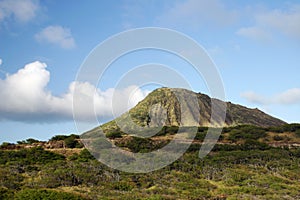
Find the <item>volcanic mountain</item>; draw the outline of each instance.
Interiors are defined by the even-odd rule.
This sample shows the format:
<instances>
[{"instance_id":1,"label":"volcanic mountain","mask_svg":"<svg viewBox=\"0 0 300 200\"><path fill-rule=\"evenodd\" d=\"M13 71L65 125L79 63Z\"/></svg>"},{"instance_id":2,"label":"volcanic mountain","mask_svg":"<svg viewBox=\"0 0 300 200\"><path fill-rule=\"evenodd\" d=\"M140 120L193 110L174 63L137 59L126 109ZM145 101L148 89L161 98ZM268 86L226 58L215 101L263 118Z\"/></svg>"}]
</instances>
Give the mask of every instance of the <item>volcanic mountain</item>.
<instances>
[{"instance_id":1,"label":"volcanic mountain","mask_svg":"<svg viewBox=\"0 0 300 200\"><path fill-rule=\"evenodd\" d=\"M174 126L200 126L215 127L243 125L253 125L263 127L279 126L286 124L284 121L273 117L257 109L251 109L240 105L222 101L217 99L211 98L207 95L200 93L196 93L189 90L177 88L159 88L150 93L145 99L141 101L133 108L116 119L101 126L104 131L106 130L117 129L117 124L130 129L133 128L130 126L149 127ZM214 105L216 111L213 118L211 112L213 105ZM226 109L226 115L223 113L222 109ZM221 116L217 116L219 112ZM222 112L224 116L222 120Z\"/></svg>"}]
</instances>

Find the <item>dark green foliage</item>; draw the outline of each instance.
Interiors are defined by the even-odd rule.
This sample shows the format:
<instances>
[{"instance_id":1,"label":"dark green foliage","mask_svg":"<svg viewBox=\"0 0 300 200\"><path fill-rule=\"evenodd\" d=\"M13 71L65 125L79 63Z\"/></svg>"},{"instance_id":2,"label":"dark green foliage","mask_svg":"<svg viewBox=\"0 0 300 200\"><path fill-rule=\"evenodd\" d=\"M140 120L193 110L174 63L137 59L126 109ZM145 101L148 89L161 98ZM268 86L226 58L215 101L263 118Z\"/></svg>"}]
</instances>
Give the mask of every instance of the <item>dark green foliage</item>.
<instances>
[{"instance_id":1,"label":"dark green foliage","mask_svg":"<svg viewBox=\"0 0 300 200\"><path fill-rule=\"evenodd\" d=\"M65 146L68 148L82 148L83 146L83 144L79 142L79 141L76 137L70 136L68 138L64 139Z\"/></svg>"},{"instance_id":2,"label":"dark green foliage","mask_svg":"<svg viewBox=\"0 0 300 200\"><path fill-rule=\"evenodd\" d=\"M112 189L116 190L125 191L130 191L134 188L134 184L129 182L121 181L120 182L116 182L112 184Z\"/></svg>"},{"instance_id":3,"label":"dark green foliage","mask_svg":"<svg viewBox=\"0 0 300 200\"><path fill-rule=\"evenodd\" d=\"M251 139L247 139L243 145L241 145L241 149L245 151L257 149L261 150L265 150L270 149L270 146L264 143L262 143L256 140Z\"/></svg>"},{"instance_id":4,"label":"dark green foliage","mask_svg":"<svg viewBox=\"0 0 300 200\"><path fill-rule=\"evenodd\" d=\"M6 142L4 142L0 145L0 149L7 149L12 148L16 145L15 144Z\"/></svg>"},{"instance_id":5,"label":"dark green foliage","mask_svg":"<svg viewBox=\"0 0 300 200\"><path fill-rule=\"evenodd\" d=\"M300 124L294 123L292 124L287 124L283 126L283 130L287 132L297 132L295 131L300 130Z\"/></svg>"},{"instance_id":6,"label":"dark green foliage","mask_svg":"<svg viewBox=\"0 0 300 200\"><path fill-rule=\"evenodd\" d=\"M24 179L24 177L19 173L24 170L20 169L22 168L0 168L0 188L17 189L21 186L21 183Z\"/></svg>"},{"instance_id":7,"label":"dark green foliage","mask_svg":"<svg viewBox=\"0 0 300 200\"><path fill-rule=\"evenodd\" d=\"M32 138L28 138L30 139L27 139L24 141L25 140L21 141L17 141L18 144L31 144L38 143L41 141Z\"/></svg>"},{"instance_id":8,"label":"dark green foliage","mask_svg":"<svg viewBox=\"0 0 300 200\"><path fill-rule=\"evenodd\" d=\"M169 141L164 141L156 142L149 138L143 138L132 136L127 140L116 143L117 146L121 147L125 147L130 149L131 151L136 153L137 152L144 153L152 151L160 148L166 145Z\"/></svg>"},{"instance_id":9,"label":"dark green foliage","mask_svg":"<svg viewBox=\"0 0 300 200\"><path fill-rule=\"evenodd\" d=\"M248 139L257 140L257 139L266 137L266 131L262 128L253 126L245 125L243 126L239 126L233 129L229 132L229 137L228 139L234 142L238 141L239 140L246 140Z\"/></svg>"},{"instance_id":10,"label":"dark green foliage","mask_svg":"<svg viewBox=\"0 0 300 200\"><path fill-rule=\"evenodd\" d=\"M259 141L268 141L263 137L268 129L248 126L239 126L235 128L230 127L223 130L224 141L215 145L211 153L202 159L198 158L202 140L206 134L207 128L198 127L197 139L183 156L173 163L159 170L143 174L133 174L122 172L112 169L97 161L88 150L67 149L67 152L73 152L73 155L67 154L67 158L39 147L28 149L0 150L0 199L6 200L21 199L68 199L73 200L86 198L93 199L191 199L293 199L299 199L300 177L300 148L275 148ZM164 127L159 134L166 135L163 140L125 136L114 141L118 145L135 152L148 152L160 148L168 143L167 138L173 138L167 131L169 127ZM289 129L295 132L274 135L284 137L291 137L293 142L297 141L295 135L297 130L293 124ZM238 143L229 143L227 137L234 135ZM61 192L59 190L70 191L70 193ZM236 134L241 133L241 137ZM73 141L77 141L76 136ZM64 140L71 137L67 136Z\"/></svg>"},{"instance_id":11,"label":"dark green foliage","mask_svg":"<svg viewBox=\"0 0 300 200\"><path fill-rule=\"evenodd\" d=\"M278 133L283 133L284 132L284 128L281 126L279 127L272 127L266 128L266 132L267 131Z\"/></svg>"},{"instance_id":12,"label":"dark green foliage","mask_svg":"<svg viewBox=\"0 0 300 200\"><path fill-rule=\"evenodd\" d=\"M277 135L276 135L272 138L276 141L280 141L284 140L284 137Z\"/></svg>"},{"instance_id":13,"label":"dark green foliage","mask_svg":"<svg viewBox=\"0 0 300 200\"><path fill-rule=\"evenodd\" d=\"M158 136L164 136L168 134L169 135L173 135L177 133L178 133L179 127L177 126L163 126L160 131L155 135Z\"/></svg>"},{"instance_id":14,"label":"dark green foliage","mask_svg":"<svg viewBox=\"0 0 300 200\"><path fill-rule=\"evenodd\" d=\"M18 151L0 151L0 164L5 164L8 162L16 162L22 164L33 164L38 163L43 164L51 162L55 160L64 160L65 158L64 156L47 151L46 151L41 147L32 147L34 148L26 149L22 149Z\"/></svg>"},{"instance_id":15,"label":"dark green foliage","mask_svg":"<svg viewBox=\"0 0 300 200\"><path fill-rule=\"evenodd\" d=\"M30 200L71 200L84 200L84 198L70 193L53 191L52 190L48 190L38 189L40 190L32 189L24 189L26 190L22 190L16 193L14 199L17 200L25 200L23 199Z\"/></svg>"},{"instance_id":16,"label":"dark green foliage","mask_svg":"<svg viewBox=\"0 0 300 200\"><path fill-rule=\"evenodd\" d=\"M295 131L295 135L298 137L300 137L300 129L299 129Z\"/></svg>"},{"instance_id":17,"label":"dark green foliage","mask_svg":"<svg viewBox=\"0 0 300 200\"><path fill-rule=\"evenodd\" d=\"M58 141L63 140L69 137L70 136L62 135L55 135L57 136L53 136L49 141Z\"/></svg>"},{"instance_id":18,"label":"dark green foliage","mask_svg":"<svg viewBox=\"0 0 300 200\"><path fill-rule=\"evenodd\" d=\"M10 190L6 188L0 186L0 199L3 200L9 200L13 199L13 195L14 195L12 190Z\"/></svg>"},{"instance_id":19,"label":"dark green foliage","mask_svg":"<svg viewBox=\"0 0 300 200\"><path fill-rule=\"evenodd\" d=\"M119 131L112 131L114 132L110 132L106 133L106 137L110 139L121 138L122 137L122 133Z\"/></svg>"},{"instance_id":20,"label":"dark green foliage","mask_svg":"<svg viewBox=\"0 0 300 200\"><path fill-rule=\"evenodd\" d=\"M87 162L91 160L95 160L95 157L92 155L91 154L87 149L83 149L78 156L78 154L74 154L68 158L71 160L76 160L80 162Z\"/></svg>"},{"instance_id":21,"label":"dark green foliage","mask_svg":"<svg viewBox=\"0 0 300 200\"><path fill-rule=\"evenodd\" d=\"M80 137L78 135L72 134L68 136L64 135L57 135L51 138L50 141L61 141L63 140L65 144L66 147L69 148L83 148L83 144L80 141Z\"/></svg>"}]
</instances>

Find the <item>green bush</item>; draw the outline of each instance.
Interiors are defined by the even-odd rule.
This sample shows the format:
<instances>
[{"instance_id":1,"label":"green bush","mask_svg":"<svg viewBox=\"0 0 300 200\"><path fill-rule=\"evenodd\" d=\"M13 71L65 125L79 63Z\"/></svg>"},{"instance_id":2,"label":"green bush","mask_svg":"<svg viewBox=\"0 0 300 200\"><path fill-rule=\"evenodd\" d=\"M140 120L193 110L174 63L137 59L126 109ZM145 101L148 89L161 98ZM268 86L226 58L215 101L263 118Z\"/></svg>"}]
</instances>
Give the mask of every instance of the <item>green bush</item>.
<instances>
[{"instance_id":1,"label":"green bush","mask_svg":"<svg viewBox=\"0 0 300 200\"><path fill-rule=\"evenodd\" d=\"M122 138L122 133L119 131L113 131L115 132L110 132L106 134L106 137L110 139L121 138Z\"/></svg>"},{"instance_id":2,"label":"green bush","mask_svg":"<svg viewBox=\"0 0 300 200\"><path fill-rule=\"evenodd\" d=\"M300 137L300 129L299 129L295 131L295 135L298 137Z\"/></svg>"},{"instance_id":3,"label":"green bush","mask_svg":"<svg viewBox=\"0 0 300 200\"><path fill-rule=\"evenodd\" d=\"M11 148L15 146L15 144L6 142L4 142L0 145L0 149L6 149Z\"/></svg>"},{"instance_id":4,"label":"green bush","mask_svg":"<svg viewBox=\"0 0 300 200\"><path fill-rule=\"evenodd\" d=\"M112 188L115 190L126 191L130 191L134 188L134 184L129 182L121 181L119 182L117 182L112 184Z\"/></svg>"},{"instance_id":5,"label":"green bush","mask_svg":"<svg viewBox=\"0 0 300 200\"><path fill-rule=\"evenodd\" d=\"M239 140L243 140L250 139L257 140L257 139L266 137L267 135L266 131L262 128L248 125L243 125L245 126L239 126L234 129L233 129L229 132L229 136L228 139L234 142L238 141Z\"/></svg>"},{"instance_id":6,"label":"green bush","mask_svg":"<svg viewBox=\"0 0 300 200\"><path fill-rule=\"evenodd\" d=\"M57 136L53 136L49 141L58 141L63 140L69 137L70 136L62 135L55 135Z\"/></svg>"},{"instance_id":7,"label":"green bush","mask_svg":"<svg viewBox=\"0 0 300 200\"><path fill-rule=\"evenodd\" d=\"M87 149L83 149L78 156L78 154L74 154L68 158L71 160L76 160L80 162L88 162L90 160L95 160L95 158Z\"/></svg>"},{"instance_id":8,"label":"green bush","mask_svg":"<svg viewBox=\"0 0 300 200\"><path fill-rule=\"evenodd\" d=\"M27 139L24 141L25 140L21 141L17 141L18 144L31 144L38 143L41 141L32 138L28 138L30 139Z\"/></svg>"},{"instance_id":9,"label":"green bush","mask_svg":"<svg viewBox=\"0 0 300 200\"><path fill-rule=\"evenodd\" d=\"M276 141L280 141L284 140L284 137L277 135L276 135L272 138Z\"/></svg>"},{"instance_id":10,"label":"green bush","mask_svg":"<svg viewBox=\"0 0 300 200\"><path fill-rule=\"evenodd\" d=\"M292 124L287 124L283 126L284 131L289 132L297 132L295 131L300 130L300 124L294 123Z\"/></svg>"},{"instance_id":11,"label":"green bush","mask_svg":"<svg viewBox=\"0 0 300 200\"><path fill-rule=\"evenodd\" d=\"M16 151L13 150L9 151L0 151L0 164L5 164L8 162L17 162L20 164L26 164L26 165L39 163L43 164L51 162L55 160L64 160L65 158L64 156L52 152L46 151L41 147L32 147L34 148L27 149L23 149Z\"/></svg>"},{"instance_id":12,"label":"green bush","mask_svg":"<svg viewBox=\"0 0 300 200\"><path fill-rule=\"evenodd\" d=\"M19 172L12 168L5 168L1 167L0 170L0 189L1 187L4 188L12 189L14 190L19 189L24 178Z\"/></svg>"},{"instance_id":13,"label":"green bush","mask_svg":"<svg viewBox=\"0 0 300 200\"><path fill-rule=\"evenodd\" d=\"M79 136L77 135L71 134L73 135L68 136L63 140L65 144L66 147L69 148L82 148L83 146L83 144L79 142Z\"/></svg>"},{"instance_id":14,"label":"green bush","mask_svg":"<svg viewBox=\"0 0 300 200\"><path fill-rule=\"evenodd\" d=\"M0 199L3 200L9 200L13 199L13 191L10 190L6 188L0 187Z\"/></svg>"},{"instance_id":15,"label":"green bush","mask_svg":"<svg viewBox=\"0 0 300 200\"><path fill-rule=\"evenodd\" d=\"M85 198L70 193L53 191L52 190L48 190L38 189L40 190L32 189L24 189L26 190L22 190L16 193L14 199L17 200L25 200L23 199L30 200L84 200Z\"/></svg>"}]
</instances>

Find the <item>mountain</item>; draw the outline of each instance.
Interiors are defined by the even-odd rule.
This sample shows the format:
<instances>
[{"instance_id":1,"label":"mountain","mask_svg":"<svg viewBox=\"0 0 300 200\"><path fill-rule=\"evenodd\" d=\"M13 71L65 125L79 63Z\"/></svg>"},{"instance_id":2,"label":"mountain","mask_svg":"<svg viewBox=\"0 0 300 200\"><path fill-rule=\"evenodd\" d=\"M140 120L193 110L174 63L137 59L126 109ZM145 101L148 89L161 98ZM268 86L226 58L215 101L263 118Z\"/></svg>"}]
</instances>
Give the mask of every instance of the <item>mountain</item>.
<instances>
[{"instance_id":1,"label":"mountain","mask_svg":"<svg viewBox=\"0 0 300 200\"><path fill-rule=\"evenodd\" d=\"M284 121L273 117L257 109L252 109L229 102L224 102L217 99L211 98L207 95L200 93L196 93L189 90L177 88L159 88L150 93L145 99L140 102L133 108L116 119L101 126L104 131L110 129L117 129L117 123L123 127L132 129L132 126L147 127L176 126L205 126L209 127L214 126L214 127L243 125L245 124L263 127L280 126L286 124ZM226 116L224 121L221 116L222 112L220 108L226 106ZM211 113L212 105L215 105L216 109L216 113L211 121ZM130 119L134 122L135 123L130 123Z\"/></svg>"}]
</instances>

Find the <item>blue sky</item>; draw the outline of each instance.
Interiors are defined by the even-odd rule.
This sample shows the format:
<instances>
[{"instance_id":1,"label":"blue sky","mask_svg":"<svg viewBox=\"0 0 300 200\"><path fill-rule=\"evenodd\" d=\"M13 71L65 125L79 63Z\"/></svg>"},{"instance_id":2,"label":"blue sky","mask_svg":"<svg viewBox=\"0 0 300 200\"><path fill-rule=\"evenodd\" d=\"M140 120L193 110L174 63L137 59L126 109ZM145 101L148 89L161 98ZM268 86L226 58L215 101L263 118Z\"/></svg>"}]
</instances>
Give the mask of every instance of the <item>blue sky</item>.
<instances>
[{"instance_id":1,"label":"blue sky","mask_svg":"<svg viewBox=\"0 0 300 200\"><path fill-rule=\"evenodd\" d=\"M133 1L126 0L112 1L71 1L0 0L0 96L1 100L0 111L0 142L6 141L13 142L31 137L45 140L56 134L77 133L72 117L72 89L78 71L83 61L95 47L109 37L120 32L134 28L151 27L169 28L183 33L192 38L204 47L215 63L223 80L227 100L236 103L259 109L288 122L300 122L300 83L299 79L300 65L300 1L288 1L276 0L272 1L198 0L173 1L169 0ZM188 79L194 91L209 93L202 79L196 76L187 64L177 57L162 52L150 51L134 52L115 62L107 72L105 81L98 87L97 108L101 114L100 121L104 122L112 118L109 105L112 93L115 92L122 97L128 96L134 86L129 86L119 90L114 89L119 77L132 67L152 62L162 63L169 66ZM142 87L137 90L129 107L133 106L147 94L154 87ZM92 91L94 86L82 83L80 86L83 91ZM121 111L126 106L120 102Z\"/></svg>"}]
</instances>

